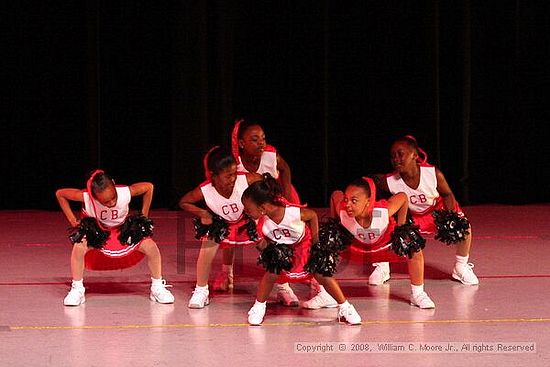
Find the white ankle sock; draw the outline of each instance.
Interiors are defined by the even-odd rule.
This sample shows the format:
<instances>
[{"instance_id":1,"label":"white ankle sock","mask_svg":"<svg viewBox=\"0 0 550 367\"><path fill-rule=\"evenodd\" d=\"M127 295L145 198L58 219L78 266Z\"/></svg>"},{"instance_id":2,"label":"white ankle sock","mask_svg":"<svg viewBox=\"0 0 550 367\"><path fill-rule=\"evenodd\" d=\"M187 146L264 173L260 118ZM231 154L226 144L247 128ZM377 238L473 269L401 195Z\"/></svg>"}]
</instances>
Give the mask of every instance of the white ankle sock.
<instances>
[{"instance_id":1,"label":"white ankle sock","mask_svg":"<svg viewBox=\"0 0 550 367\"><path fill-rule=\"evenodd\" d=\"M79 280L72 280L72 282L71 286L75 288L84 288L83 283L83 279Z\"/></svg>"},{"instance_id":2,"label":"white ankle sock","mask_svg":"<svg viewBox=\"0 0 550 367\"><path fill-rule=\"evenodd\" d=\"M456 262L457 264L466 265L468 263L469 257L470 256L464 256L456 255Z\"/></svg>"},{"instance_id":3,"label":"white ankle sock","mask_svg":"<svg viewBox=\"0 0 550 367\"><path fill-rule=\"evenodd\" d=\"M256 306L256 305L265 307L266 305L266 301L262 302L260 302L257 300L256 299L254 306Z\"/></svg>"},{"instance_id":4,"label":"white ankle sock","mask_svg":"<svg viewBox=\"0 0 550 367\"><path fill-rule=\"evenodd\" d=\"M415 285L411 284L411 290L413 295L417 295L422 293L423 291L424 293L424 285Z\"/></svg>"},{"instance_id":5,"label":"white ankle sock","mask_svg":"<svg viewBox=\"0 0 550 367\"><path fill-rule=\"evenodd\" d=\"M208 290L208 284L204 286L200 286L196 285L195 289L198 290Z\"/></svg>"}]
</instances>

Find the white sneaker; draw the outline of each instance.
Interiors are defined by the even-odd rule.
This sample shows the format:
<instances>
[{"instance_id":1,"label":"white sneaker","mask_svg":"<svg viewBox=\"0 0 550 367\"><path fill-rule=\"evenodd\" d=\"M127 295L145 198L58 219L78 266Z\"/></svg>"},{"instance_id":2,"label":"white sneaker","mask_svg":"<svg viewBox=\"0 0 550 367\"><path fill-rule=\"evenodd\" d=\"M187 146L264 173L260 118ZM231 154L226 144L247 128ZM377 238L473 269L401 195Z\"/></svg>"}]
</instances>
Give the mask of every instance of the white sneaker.
<instances>
[{"instance_id":1,"label":"white sneaker","mask_svg":"<svg viewBox=\"0 0 550 367\"><path fill-rule=\"evenodd\" d=\"M266 312L266 305L265 303L263 304L256 302L249 311L248 314L248 321L250 325L261 325L262 322Z\"/></svg>"},{"instance_id":2,"label":"white sneaker","mask_svg":"<svg viewBox=\"0 0 550 367\"><path fill-rule=\"evenodd\" d=\"M435 304L430 298L425 291L422 292L416 295L415 294L411 294L410 301L411 305L416 306L422 309L431 309L435 308Z\"/></svg>"},{"instance_id":3,"label":"white sneaker","mask_svg":"<svg viewBox=\"0 0 550 367\"><path fill-rule=\"evenodd\" d=\"M369 277L368 282L368 284L373 285L380 285L389 280L390 278L390 272L389 263L387 262L382 262L378 263L372 263L375 268L374 270Z\"/></svg>"},{"instance_id":4,"label":"white sneaker","mask_svg":"<svg viewBox=\"0 0 550 367\"><path fill-rule=\"evenodd\" d=\"M475 285L479 284L479 280L475 274L472 270L474 266L472 263L462 264L457 263L453 269L452 278L456 279L466 285Z\"/></svg>"},{"instance_id":5,"label":"white sneaker","mask_svg":"<svg viewBox=\"0 0 550 367\"><path fill-rule=\"evenodd\" d=\"M302 308L309 309L334 308L338 306L337 301L324 289L320 289L322 290L314 297L309 300L302 303Z\"/></svg>"},{"instance_id":6,"label":"white sneaker","mask_svg":"<svg viewBox=\"0 0 550 367\"><path fill-rule=\"evenodd\" d=\"M213 282L213 290L216 291L220 291L224 292L232 290L234 288L233 275L226 272L220 272L216 277Z\"/></svg>"},{"instance_id":7,"label":"white sneaker","mask_svg":"<svg viewBox=\"0 0 550 367\"><path fill-rule=\"evenodd\" d=\"M205 306L209 304L209 290L207 289L200 289L196 287L190 300L188 306L189 308L198 309L204 308Z\"/></svg>"},{"instance_id":8,"label":"white sneaker","mask_svg":"<svg viewBox=\"0 0 550 367\"><path fill-rule=\"evenodd\" d=\"M73 286L67 295L64 299L63 304L66 306L78 306L84 303L85 301L85 288L83 287L75 287Z\"/></svg>"},{"instance_id":9,"label":"white sneaker","mask_svg":"<svg viewBox=\"0 0 550 367\"><path fill-rule=\"evenodd\" d=\"M342 305L339 306L338 315L338 321L341 322L347 322L348 324L355 325L361 324L361 318L360 316L355 309L353 305L348 303L346 306Z\"/></svg>"},{"instance_id":10,"label":"white sneaker","mask_svg":"<svg viewBox=\"0 0 550 367\"><path fill-rule=\"evenodd\" d=\"M278 301L282 303L283 305L291 307L294 307L299 305L299 301L297 297L293 291L290 287L288 283L284 283L286 284L278 284L276 285L277 289L277 297Z\"/></svg>"},{"instance_id":11,"label":"white sneaker","mask_svg":"<svg viewBox=\"0 0 550 367\"><path fill-rule=\"evenodd\" d=\"M165 288L169 287L173 287L171 285L167 285L165 280L163 278L161 284L152 284L150 290L150 297L151 301L155 301L162 304L169 304L174 303L175 298L171 292Z\"/></svg>"}]
</instances>

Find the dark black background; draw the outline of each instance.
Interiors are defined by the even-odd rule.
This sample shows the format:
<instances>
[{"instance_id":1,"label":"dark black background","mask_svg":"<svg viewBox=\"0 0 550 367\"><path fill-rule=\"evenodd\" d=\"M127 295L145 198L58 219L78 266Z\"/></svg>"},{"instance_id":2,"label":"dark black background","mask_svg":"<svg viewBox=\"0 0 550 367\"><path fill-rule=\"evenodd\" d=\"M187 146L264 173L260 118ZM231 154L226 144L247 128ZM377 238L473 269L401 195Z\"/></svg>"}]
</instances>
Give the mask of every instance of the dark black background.
<instances>
[{"instance_id":1,"label":"dark black background","mask_svg":"<svg viewBox=\"0 0 550 367\"><path fill-rule=\"evenodd\" d=\"M390 171L388 152L392 140L404 134L413 134L446 175L458 198L465 204L493 202L514 204L550 201L546 172L550 154L545 131L549 113L548 45L550 38L548 2L544 1L308 1L95 1L18 1L2 3L3 34L2 159L1 208L56 208L55 188L84 186L86 172L98 166L108 170L120 184L146 180L156 183L155 206L173 208L177 197L203 180L201 157L212 144L227 143L233 120L241 115L256 118L263 126L270 143L277 147L292 169L294 183L304 200L313 206L327 206L327 194L360 175Z\"/></svg>"}]
</instances>

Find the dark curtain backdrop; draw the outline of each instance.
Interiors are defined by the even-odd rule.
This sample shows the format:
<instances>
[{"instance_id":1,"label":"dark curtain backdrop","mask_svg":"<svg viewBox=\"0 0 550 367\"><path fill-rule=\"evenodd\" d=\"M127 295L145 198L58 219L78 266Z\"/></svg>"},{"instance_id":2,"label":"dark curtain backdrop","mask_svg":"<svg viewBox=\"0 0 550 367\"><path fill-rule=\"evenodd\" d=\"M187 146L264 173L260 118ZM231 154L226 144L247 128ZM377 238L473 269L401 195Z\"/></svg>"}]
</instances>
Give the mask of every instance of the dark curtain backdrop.
<instances>
[{"instance_id":1,"label":"dark curtain backdrop","mask_svg":"<svg viewBox=\"0 0 550 367\"><path fill-rule=\"evenodd\" d=\"M548 1L509 1L270 1L109 1L89 0L72 2L36 1L5 2L1 5L4 30L2 120L2 184L0 209L56 209L54 193L58 187L84 187L86 173L98 166L108 170L120 184L148 180L156 184L155 206L174 208L178 197L203 181L202 157L211 145L227 143L234 118L241 116L255 118L261 123L271 144L275 145L292 168L294 184L304 200L313 206L326 206L329 192L364 174L390 171L389 147L393 139L405 134L415 135L433 163L439 165L463 204L550 202L546 173L550 152L544 130L549 118L549 69L547 55L550 38Z\"/></svg>"}]
</instances>

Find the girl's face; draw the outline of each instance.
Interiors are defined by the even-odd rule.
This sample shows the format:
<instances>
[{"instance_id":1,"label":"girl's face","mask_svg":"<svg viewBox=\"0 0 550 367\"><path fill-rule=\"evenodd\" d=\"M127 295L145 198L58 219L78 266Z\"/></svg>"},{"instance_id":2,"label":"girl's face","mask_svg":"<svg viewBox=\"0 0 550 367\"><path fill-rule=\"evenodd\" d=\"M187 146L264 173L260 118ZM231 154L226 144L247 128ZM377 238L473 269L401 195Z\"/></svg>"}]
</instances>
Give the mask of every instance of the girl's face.
<instances>
[{"instance_id":1,"label":"girl's face","mask_svg":"<svg viewBox=\"0 0 550 367\"><path fill-rule=\"evenodd\" d=\"M366 208L368 207L370 199L367 195L367 192L361 187L351 185L346 188L343 199L347 215L351 217L357 217L363 214Z\"/></svg>"},{"instance_id":2,"label":"girl's face","mask_svg":"<svg viewBox=\"0 0 550 367\"><path fill-rule=\"evenodd\" d=\"M242 204L243 202L245 212L252 218L256 220L266 213L265 212L262 207L254 202L251 198L247 197L243 197L242 200Z\"/></svg>"},{"instance_id":3,"label":"girl's face","mask_svg":"<svg viewBox=\"0 0 550 367\"><path fill-rule=\"evenodd\" d=\"M94 196L102 205L106 207L111 208L115 206L118 198L117 193L115 186L112 184L108 186L102 191L96 192L95 191Z\"/></svg>"},{"instance_id":4,"label":"girl's face","mask_svg":"<svg viewBox=\"0 0 550 367\"><path fill-rule=\"evenodd\" d=\"M401 172L407 169L415 166L418 155L415 150L411 146L404 142L396 142L392 145L390 154L392 165L396 171Z\"/></svg>"},{"instance_id":5,"label":"girl's face","mask_svg":"<svg viewBox=\"0 0 550 367\"><path fill-rule=\"evenodd\" d=\"M239 148L244 152L249 155L256 156L261 156L264 151L266 145L266 141L264 132L262 128L258 125L253 125L248 127L243 134L242 139L239 140Z\"/></svg>"},{"instance_id":6,"label":"girl's face","mask_svg":"<svg viewBox=\"0 0 550 367\"><path fill-rule=\"evenodd\" d=\"M213 174L212 177L213 185L218 189L224 191L232 191L237 177L237 168L236 164L232 164L227 167L223 169L217 174Z\"/></svg>"}]
</instances>

